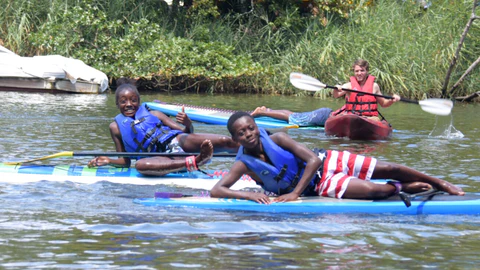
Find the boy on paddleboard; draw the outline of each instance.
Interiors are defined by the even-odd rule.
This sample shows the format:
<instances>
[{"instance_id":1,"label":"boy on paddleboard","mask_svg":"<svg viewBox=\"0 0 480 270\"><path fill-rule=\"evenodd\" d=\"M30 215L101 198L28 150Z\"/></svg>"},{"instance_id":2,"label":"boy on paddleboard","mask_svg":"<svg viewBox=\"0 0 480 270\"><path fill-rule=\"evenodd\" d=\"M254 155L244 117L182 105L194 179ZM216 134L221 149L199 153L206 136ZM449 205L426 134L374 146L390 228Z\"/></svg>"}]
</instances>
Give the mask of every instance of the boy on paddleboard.
<instances>
[{"instance_id":1,"label":"boy on paddleboard","mask_svg":"<svg viewBox=\"0 0 480 270\"><path fill-rule=\"evenodd\" d=\"M111 136L117 152L158 152L171 153L173 156L158 156L139 159L134 166L141 173L147 175L162 175L184 169L197 170L200 165L204 164L212 157L214 149L220 151L236 151L239 145L228 136L213 134L203 134L195 133L191 120L183 110L176 115L176 122L166 115L159 111L152 110L141 104L139 93L135 85L128 81L121 81L115 93L116 104L120 112L109 126ZM117 159L113 159L106 156L100 156L93 159L88 163L89 167L109 165L121 167L131 167L131 157L121 157ZM200 152L200 155L183 158L175 157L175 153L183 152Z\"/></svg>"},{"instance_id":2,"label":"boy on paddleboard","mask_svg":"<svg viewBox=\"0 0 480 270\"><path fill-rule=\"evenodd\" d=\"M426 175L411 168L402 165L380 161L375 158L352 154L346 151L322 150L312 151L302 144L295 141L285 133L281 132L270 135L263 129L258 127L250 114L245 112L237 112L229 118L227 127L234 141L240 144L236 160L231 169L211 190L211 197L222 197L246 199L265 204L271 203L270 197L263 193L230 190L230 188L243 174L247 174L268 192L273 192L279 196L273 200L277 202L293 201L302 195L357 199L381 199L397 194L401 191L412 193L422 192L434 188L448 193L452 195L465 195L462 189L446 181ZM394 179L386 184L378 184L368 181L372 179Z\"/></svg>"}]
</instances>

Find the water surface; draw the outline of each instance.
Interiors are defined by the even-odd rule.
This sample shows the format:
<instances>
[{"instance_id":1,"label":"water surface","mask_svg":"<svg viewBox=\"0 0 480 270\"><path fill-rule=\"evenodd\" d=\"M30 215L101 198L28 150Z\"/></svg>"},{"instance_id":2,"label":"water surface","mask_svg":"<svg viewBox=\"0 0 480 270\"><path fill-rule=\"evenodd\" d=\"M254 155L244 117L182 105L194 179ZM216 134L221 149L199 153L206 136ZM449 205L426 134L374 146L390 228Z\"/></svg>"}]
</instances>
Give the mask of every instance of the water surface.
<instances>
[{"instance_id":1,"label":"water surface","mask_svg":"<svg viewBox=\"0 0 480 270\"><path fill-rule=\"evenodd\" d=\"M298 268L303 269L398 268L402 269L421 268L476 268L480 261L477 252L480 248L480 216L425 216L361 215L264 214L245 212L145 207L131 202L135 198L153 196L154 191L193 193L201 191L165 186L122 185L103 182L89 185L66 182L61 183L45 181L26 184L8 184L0 182L0 269L159 269L168 268L219 269ZM398 103L382 112L395 128L392 140L368 142L327 137L323 132L308 130L287 130L289 135L311 147L320 147L371 155L383 160L400 163L455 183L469 192L480 191L480 138L478 116L480 112L478 105L455 104L452 116L439 117L423 112L418 105ZM35 158L63 151L115 151L107 127L117 112L113 95L81 95L18 93L1 92L0 97L0 145L1 161ZM334 99L323 101L309 97L260 96L252 95L179 95L143 94L142 101L158 100L240 110L252 110L257 106L305 111L323 107L339 108L342 102ZM89 158L74 157L48 160L46 164L74 164L85 165ZM196 123L196 132L212 132L227 135L227 128ZM215 158L206 169L227 169L232 163L232 158Z\"/></svg>"}]
</instances>

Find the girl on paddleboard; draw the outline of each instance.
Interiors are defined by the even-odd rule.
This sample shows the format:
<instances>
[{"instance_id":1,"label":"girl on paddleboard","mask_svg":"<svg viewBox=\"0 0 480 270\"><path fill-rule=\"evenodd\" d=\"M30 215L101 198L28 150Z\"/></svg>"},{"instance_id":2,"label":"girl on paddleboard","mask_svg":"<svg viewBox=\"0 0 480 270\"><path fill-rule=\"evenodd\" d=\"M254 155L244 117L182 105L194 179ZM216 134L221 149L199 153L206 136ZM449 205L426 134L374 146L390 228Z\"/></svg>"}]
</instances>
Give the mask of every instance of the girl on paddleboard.
<instances>
[{"instance_id":1,"label":"girl on paddleboard","mask_svg":"<svg viewBox=\"0 0 480 270\"><path fill-rule=\"evenodd\" d=\"M271 203L270 197L263 193L231 190L230 188L243 174L247 174L267 191L279 195L273 201L282 202L295 200L300 196L319 196L356 199L378 199L385 198L403 191L409 193L423 192L433 188L454 195L465 195L462 189L446 181L426 175L411 168L402 165L380 161L375 158L352 154L346 151L322 150L312 151L302 144L295 141L285 133L281 132L270 135L263 129L258 127L250 114L245 112L237 112L230 117L227 126L233 140L241 145L239 149L235 162L230 170L211 190L211 197L225 197L251 200L260 203L267 204ZM370 179L394 179L386 184L376 184Z\"/></svg>"}]
</instances>

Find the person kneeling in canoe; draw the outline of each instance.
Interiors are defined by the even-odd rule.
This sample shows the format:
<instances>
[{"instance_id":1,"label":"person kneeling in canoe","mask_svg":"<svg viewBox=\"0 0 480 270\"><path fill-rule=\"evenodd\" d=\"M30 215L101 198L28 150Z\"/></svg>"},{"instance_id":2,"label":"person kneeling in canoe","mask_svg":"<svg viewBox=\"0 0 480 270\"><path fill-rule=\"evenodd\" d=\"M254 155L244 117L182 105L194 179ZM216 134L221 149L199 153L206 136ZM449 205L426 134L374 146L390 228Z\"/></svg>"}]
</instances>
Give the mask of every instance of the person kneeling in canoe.
<instances>
[{"instance_id":1,"label":"person kneeling in canoe","mask_svg":"<svg viewBox=\"0 0 480 270\"><path fill-rule=\"evenodd\" d=\"M240 146L228 136L213 134L203 134L195 133L191 120L183 110L176 115L177 123L160 111L150 110L146 105L142 105L137 87L127 80L119 80L120 84L115 93L116 104L120 112L109 126L111 136L115 144L116 152L159 152L172 153L172 157L160 156L139 159L134 166L141 173L147 175L162 175L183 169L194 170L209 160L212 156L213 150L234 152ZM131 167L131 157L121 157L117 159L113 159L106 156L100 156L93 159L88 163L89 167L109 165L121 167ZM186 158L174 158L175 154L181 152L201 152L196 157L192 156Z\"/></svg>"},{"instance_id":2,"label":"person kneeling in canoe","mask_svg":"<svg viewBox=\"0 0 480 270\"><path fill-rule=\"evenodd\" d=\"M390 106L395 102L400 101L401 97L396 94L394 94L392 99L377 96L369 95L370 94L382 95L379 85L375 81L375 77L369 74L369 64L366 60L358 59L354 63L352 68L355 76L350 77L350 82L343 85L337 85L337 89L333 90L333 98L345 97L346 102L344 106L332 113L333 116L343 114L354 114L370 118L370 119L380 121L381 114L378 110L378 105L385 108ZM351 92L342 90L342 88L351 89L359 91L366 92L367 94Z\"/></svg>"},{"instance_id":3,"label":"person kneeling in canoe","mask_svg":"<svg viewBox=\"0 0 480 270\"><path fill-rule=\"evenodd\" d=\"M248 174L265 190L279 195L273 201L282 202L295 200L300 196L319 196L355 199L381 199L397 194L401 191L412 193L422 192L434 188L448 193L452 195L464 195L463 190L446 181L426 175L411 168L402 165L380 161L372 157L368 157L352 154L346 151L323 150L313 151L289 137L286 133L280 132L270 135L263 129L257 126L252 116L245 112L237 112L228 119L227 127L234 141L240 144L236 160L231 169L211 190L211 197L222 197L246 199L265 204L271 203L270 197L265 194L245 191L236 191L229 189L244 174ZM392 179L398 181L390 181L386 184L378 184L368 181L372 179Z\"/></svg>"}]
</instances>

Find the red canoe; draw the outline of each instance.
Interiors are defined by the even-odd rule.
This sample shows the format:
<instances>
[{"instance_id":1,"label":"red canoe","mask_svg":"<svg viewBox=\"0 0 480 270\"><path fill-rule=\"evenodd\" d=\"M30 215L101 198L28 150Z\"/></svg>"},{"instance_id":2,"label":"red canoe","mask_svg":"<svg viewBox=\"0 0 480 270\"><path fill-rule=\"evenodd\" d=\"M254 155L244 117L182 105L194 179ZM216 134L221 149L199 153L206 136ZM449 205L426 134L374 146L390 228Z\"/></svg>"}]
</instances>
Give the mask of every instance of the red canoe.
<instances>
[{"instance_id":1,"label":"red canoe","mask_svg":"<svg viewBox=\"0 0 480 270\"><path fill-rule=\"evenodd\" d=\"M388 139L392 133L392 128L386 120L378 121L373 120L360 116L352 114L343 114L345 115L330 116L325 123L325 131L326 135L340 137L347 137L353 140L381 140Z\"/></svg>"}]
</instances>

